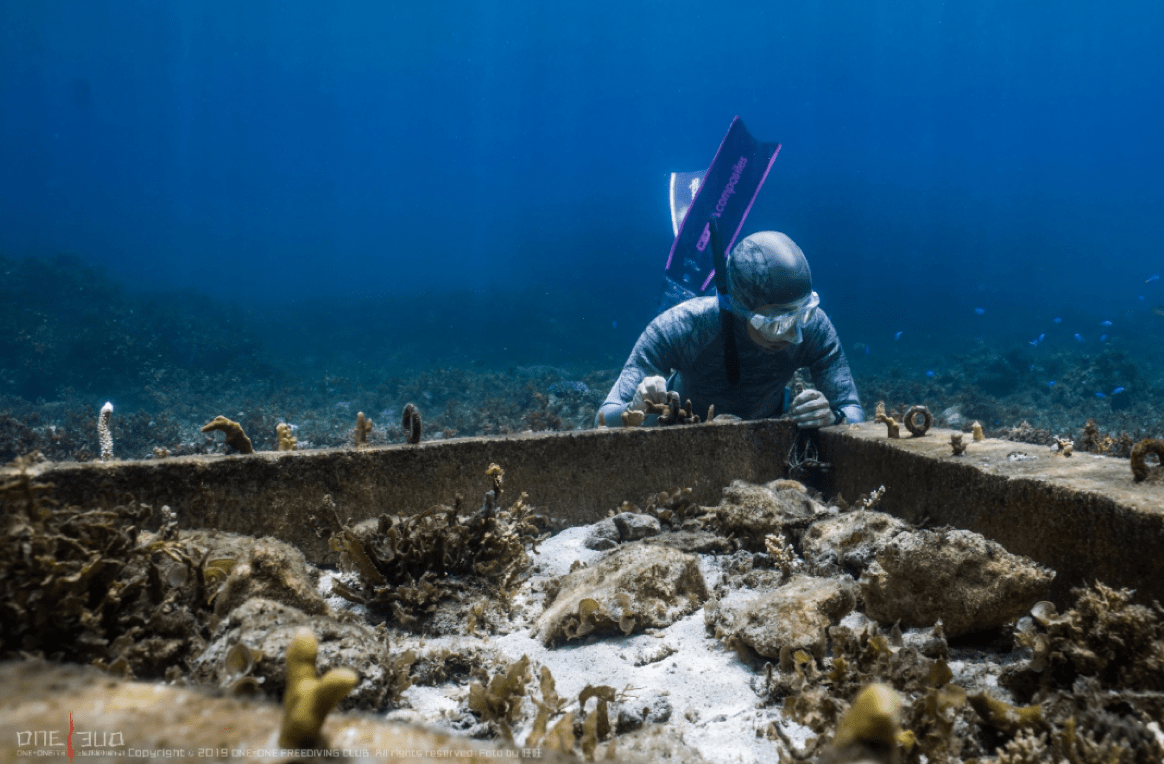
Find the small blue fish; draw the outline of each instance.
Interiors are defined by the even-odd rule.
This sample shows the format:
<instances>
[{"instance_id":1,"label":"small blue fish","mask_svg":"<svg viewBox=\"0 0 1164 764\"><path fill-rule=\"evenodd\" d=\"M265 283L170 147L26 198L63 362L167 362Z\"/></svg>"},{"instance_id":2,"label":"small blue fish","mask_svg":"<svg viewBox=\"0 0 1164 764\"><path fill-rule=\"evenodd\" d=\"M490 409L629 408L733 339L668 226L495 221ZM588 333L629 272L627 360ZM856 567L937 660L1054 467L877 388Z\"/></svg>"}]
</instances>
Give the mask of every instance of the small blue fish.
<instances>
[{"instance_id":1,"label":"small blue fish","mask_svg":"<svg viewBox=\"0 0 1164 764\"><path fill-rule=\"evenodd\" d=\"M1106 395L1102 392L1097 392L1095 393L1096 397L1101 399L1106 398Z\"/></svg>"},{"instance_id":2,"label":"small blue fish","mask_svg":"<svg viewBox=\"0 0 1164 764\"><path fill-rule=\"evenodd\" d=\"M975 307L977 308L974 308L974 312L978 315L982 315L986 312L984 308L979 307Z\"/></svg>"},{"instance_id":3,"label":"small blue fish","mask_svg":"<svg viewBox=\"0 0 1164 764\"><path fill-rule=\"evenodd\" d=\"M1099 340L1101 342L1106 342L1107 338L1107 334L1104 334L1100 335Z\"/></svg>"},{"instance_id":4,"label":"small blue fish","mask_svg":"<svg viewBox=\"0 0 1164 764\"><path fill-rule=\"evenodd\" d=\"M1047 383L1048 385L1048 387L1054 387L1055 383L1056 385L1056 381L1052 380Z\"/></svg>"},{"instance_id":5,"label":"small blue fish","mask_svg":"<svg viewBox=\"0 0 1164 764\"><path fill-rule=\"evenodd\" d=\"M1059 324L1063 321L1061 317L1057 317L1053 319L1053 323Z\"/></svg>"},{"instance_id":6,"label":"small blue fish","mask_svg":"<svg viewBox=\"0 0 1164 764\"><path fill-rule=\"evenodd\" d=\"M1100 323L1101 326L1109 327L1113 325L1112 321L1108 320L1105 320L1101 322Z\"/></svg>"},{"instance_id":7,"label":"small blue fish","mask_svg":"<svg viewBox=\"0 0 1164 764\"><path fill-rule=\"evenodd\" d=\"M936 376L935 372L932 370L927 370L925 374L927 375L925 376L932 378Z\"/></svg>"},{"instance_id":8,"label":"small blue fish","mask_svg":"<svg viewBox=\"0 0 1164 764\"><path fill-rule=\"evenodd\" d=\"M1077 341L1081 343L1085 341L1083 336L1081 334L1077 333L1073 336Z\"/></svg>"},{"instance_id":9,"label":"small blue fish","mask_svg":"<svg viewBox=\"0 0 1164 764\"><path fill-rule=\"evenodd\" d=\"M1154 274L1144 281L1147 283L1151 283L1156 281L1160 279L1160 274Z\"/></svg>"},{"instance_id":10,"label":"small blue fish","mask_svg":"<svg viewBox=\"0 0 1164 764\"><path fill-rule=\"evenodd\" d=\"M613 330L618 328L618 324L617 320L612 320L612 326Z\"/></svg>"},{"instance_id":11,"label":"small blue fish","mask_svg":"<svg viewBox=\"0 0 1164 764\"><path fill-rule=\"evenodd\" d=\"M1035 367L1033 364L1029 366L1029 371L1033 372L1035 371Z\"/></svg>"},{"instance_id":12,"label":"small blue fish","mask_svg":"<svg viewBox=\"0 0 1164 764\"><path fill-rule=\"evenodd\" d=\"M1046 336L1045 333L1041 333L1038 338L1039 343L1040 342L1044 341Z\"/></svg>"},{"instance_id":13,"label":"small blue fish","mask_svg":"<svg viewBox=\"0 0 1164 764\"><path fill-rule=\"evenodd\" d=\"M1117 395L1125 391L1125 388L1121 386L1114 388L1111 394L1113 395Z\"/></svg>"},{"instance_id":14,"label":"small blue fish","mask_svg":"<svg viewBox=\"0 0 1164 764\"><path fill-rule=\"evenodd\" d=\"M899 331L894 334L894 340L896 341L900 339L903 334L903 331Z\"/></svg>"},{"instance_id":15,"label":"small blue fish","mask_svg":"<svg viewBox=\"0 0 1164 764\"><path fill-rule=\"evenodd\" d=\"M864 349L864 354L869 355L871 351L871 350L870 346L866 345Z\"/></svg>"}]
</instances>

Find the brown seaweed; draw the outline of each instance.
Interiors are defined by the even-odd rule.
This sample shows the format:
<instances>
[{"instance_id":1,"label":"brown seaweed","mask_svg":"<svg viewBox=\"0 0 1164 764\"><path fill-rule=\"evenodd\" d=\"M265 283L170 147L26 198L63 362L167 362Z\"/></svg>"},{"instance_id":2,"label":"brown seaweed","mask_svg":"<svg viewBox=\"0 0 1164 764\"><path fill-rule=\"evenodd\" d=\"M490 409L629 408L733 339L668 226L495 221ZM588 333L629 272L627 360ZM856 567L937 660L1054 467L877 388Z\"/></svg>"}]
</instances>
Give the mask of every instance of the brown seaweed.
<instances>
[{"instance_id":1,"label":"brown seaweed","mask_svg":"<svg viewBox=\"0 0 1164 764\"><path fill-rule=\"evenodd\" d=\"M339 553L342 566L358 575L355 587L337 581L336 590L344 598L390 613L398 624L410 629L421 629L442 599L486 584L495 598L506 600L531 563L527 549L536 545L541 532L534 522L535 509L527 505L524 493L507 510L499 507L504 472L494 464L486 472L493 485L478 509L468 516L462 516L459 497L453 506L435 505L413 516L384 515L353 527L343 526L330 539L331 548Z\"/></svg>"},{"instance_id":2,"label":"brown seaweed","mask_svg":"<svg viewBox=\"0 0 1164 764\"><path fill-rule=\"evenodd\" d=\"M495 726L501 736L508 742L513 742L512 726L517 722L521 715L522 703L526 693L526 685L529 679L529 659L524 655L521 659L510 664L501 672L495 675L486 683L476 682L470 685L468 700L469 709L479 716L483 721Z\"/></svg>"},{"instance_id":3,"label":"brown seaweed","mask_svg":"<svg viewBox=\"0 0 1164 764\"><path fill-rule=\"evenodd\" d=\"M0 658L35 652L51 659L93 663L126 676L161 677L204 646L213 615L206 603L207 591L213 589L196 560L200 553L180 541L141 533L140 528L153 515L150 506L132 503L102 511L58 506L49 497L52 486L38 486L24 470L0 486L0 505L6 528L0 548ZM18 461L18 466L27 467L28 461Z\"/></svg>"}]
</instances>

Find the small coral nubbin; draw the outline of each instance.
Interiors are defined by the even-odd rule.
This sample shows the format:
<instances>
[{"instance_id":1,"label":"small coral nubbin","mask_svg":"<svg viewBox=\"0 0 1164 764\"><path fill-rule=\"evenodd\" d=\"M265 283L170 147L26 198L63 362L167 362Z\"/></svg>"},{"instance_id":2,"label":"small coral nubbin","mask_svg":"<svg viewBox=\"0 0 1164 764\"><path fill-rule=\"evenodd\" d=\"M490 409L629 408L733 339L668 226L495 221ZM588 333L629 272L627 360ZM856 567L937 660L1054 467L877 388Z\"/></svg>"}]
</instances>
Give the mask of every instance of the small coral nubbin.
<instances>
[{"instance_id":1,"label":"small coral nubbin","mask_svg":"<svg viewBox=\"0 0 1164 764\"><path fill-rule=\"evenodd\" d=\"M420 442L422 433L420 414L414 404L410 403L404 407L402 418L402 426L405 430L406 434L406 439L409 444L416 444Z\"/></svg>"}]
</instances>

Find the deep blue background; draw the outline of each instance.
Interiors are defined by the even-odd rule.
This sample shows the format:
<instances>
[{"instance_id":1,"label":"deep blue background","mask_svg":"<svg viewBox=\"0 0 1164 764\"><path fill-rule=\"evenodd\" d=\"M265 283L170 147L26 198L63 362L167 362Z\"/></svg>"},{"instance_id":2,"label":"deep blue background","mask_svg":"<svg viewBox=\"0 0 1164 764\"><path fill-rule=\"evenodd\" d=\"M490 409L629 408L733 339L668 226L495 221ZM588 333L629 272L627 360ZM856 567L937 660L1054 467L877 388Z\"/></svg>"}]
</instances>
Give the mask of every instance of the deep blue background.
<instances>
[{"instance_id":1,"label":"deep blue background","mask_svg":"<svg viewBox=\"0 0 1164 764\"><path fill-rule=\"evenodd\" d=\"M784 229L805 248L823 301L848 342L888 343L894 331L940 336L990 331L1033 337L1064 314L1070 331L1099 334L1098 319L1113 319L1112 335L1152 318L1164 298L1164 283L1144 280L1163 269L1164 198L1164 4L1157 2L920 2L738 3L714 12L706 2L234 2L122 2L40 0L0 3L0 252L20 256L69 251L100 265L132 290L187 286L248 305L308 305L313 298L423 294L439 307L453 289L480 292L484 310L522 310L499 296L545 290L551 303L586 311L596 333L621 324L610 342L620 358L655 304L670 238L667 173L705 167L733 116L740 115L755 136L785 145L747 227Z\"/></svg>"}]
</instances>

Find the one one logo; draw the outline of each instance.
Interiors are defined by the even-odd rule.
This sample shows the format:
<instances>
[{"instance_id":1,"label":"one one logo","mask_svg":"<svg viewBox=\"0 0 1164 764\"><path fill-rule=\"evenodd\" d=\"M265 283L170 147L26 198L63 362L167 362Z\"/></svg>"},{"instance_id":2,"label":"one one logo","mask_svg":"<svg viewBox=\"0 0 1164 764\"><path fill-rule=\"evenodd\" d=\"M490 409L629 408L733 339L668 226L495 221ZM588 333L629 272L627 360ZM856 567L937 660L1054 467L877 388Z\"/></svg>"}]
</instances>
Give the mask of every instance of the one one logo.
<instances>
[{"instance_id":1,"label":"one one logo","mask_svg":"<svg viewBox=\"0 0 1164 764\"><path fill-rule=\"evenodd\" d=\"M17 748L30 747L36 749L23 755L50 756L55 748L59 757L62 748L71 763L79 749L82 755L97 753L114 753L113 749L119 749L125 747L123 732L91 731L77 731L72 714L70 711L68 733L63 733L60 729L30 730L21 730L16 733Z\"/></svg>"}]
</instances>

